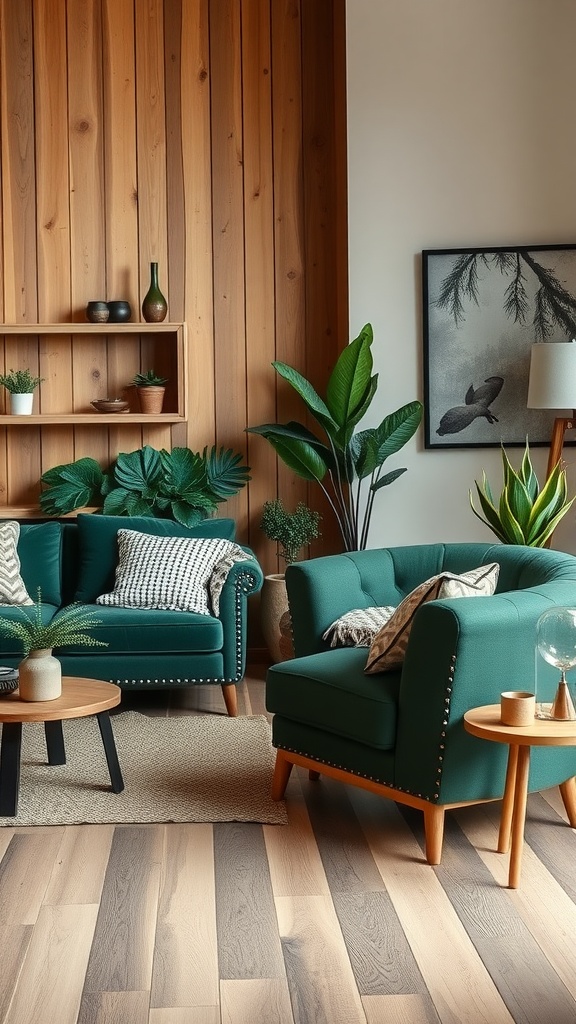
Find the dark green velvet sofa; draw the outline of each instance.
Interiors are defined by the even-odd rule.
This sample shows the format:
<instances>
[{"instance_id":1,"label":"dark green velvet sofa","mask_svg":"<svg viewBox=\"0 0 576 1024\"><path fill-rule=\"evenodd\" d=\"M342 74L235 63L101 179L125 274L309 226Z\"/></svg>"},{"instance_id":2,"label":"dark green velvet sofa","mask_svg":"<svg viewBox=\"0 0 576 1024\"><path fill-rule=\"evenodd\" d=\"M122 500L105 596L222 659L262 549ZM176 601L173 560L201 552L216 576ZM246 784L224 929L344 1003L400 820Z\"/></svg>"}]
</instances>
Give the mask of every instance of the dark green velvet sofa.
<instances>
[{"instance_id":1,"label":"dark green velvet sofa","mask_svg":"<svg viewBox=\"0 0 576 1024\"><path fill-rule=\"evenodd\" d=\"M286 574L296 657L268 669L265 702L273 716L273 741L277 749L274 798L282 797L293 764L361 786L424 810L428 862L439 864L446 808L500 798L504 792L507 747L475 738L464 731L463 714L472 707L499 702L502 690L534 690L536 621L551 606L576 606L576 557L561 552L500 544L463 543L408 546L327 556L288 566ZM494 596L437 600L424 605L416 612L403 666L398 670L366 676L367 648L341 647L333 650L321 637L335 619L351 609L397 604L420 583L443 570L458 573L492 562L501 565L497 589ZM533 750L529 785L531 792L559 784L576 775L576 747ZM559 673L539 659L537 696L551 701Z\"/></svg>"},{"instance_id":2,"label":"dark green velvet sofa","mask_svg":"<svg viewBox=\"0 0 576 1024\"><path fill-rule=\"evenodd\" d=\"M97 596L113 589L117 552L117 532L120 527L161 536L234 539L235 523L231 518L208 519L190 530L170 520L79 514L75 522L50 522L21 525L18 547L22 578L31 597L36 599L37 587L41 588L44 619L48 620L73 601L79 601L89 606L102 622L92 630L94 637L107 643L105 648L74 647L60 648L55 652L61 662L64 674L112 681L125 689L149 689L186 687L197 684L221 684L229 713L236 714L236 684L242 680L245 669L247 638L247 598L261 588L263 577L260 567L248 548L249 559L234 563L221 593L218 617L188 612L100 606L94 603ZM0 636L0 662L14 667L23 658L16 640ZM19 614L13 607L0 606L0 616L14 617Z\"/></svg>"}]
</instances>

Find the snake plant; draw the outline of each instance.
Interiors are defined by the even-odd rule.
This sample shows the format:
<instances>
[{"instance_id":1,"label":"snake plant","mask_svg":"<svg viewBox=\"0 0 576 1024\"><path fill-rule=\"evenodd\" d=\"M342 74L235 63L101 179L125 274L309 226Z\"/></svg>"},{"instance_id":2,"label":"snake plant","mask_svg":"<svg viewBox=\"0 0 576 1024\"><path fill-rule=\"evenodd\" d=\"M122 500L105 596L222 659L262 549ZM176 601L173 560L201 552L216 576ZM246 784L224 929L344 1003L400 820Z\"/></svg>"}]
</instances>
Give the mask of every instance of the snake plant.
<instances>
[{"instance_id":1,"label":"snake plant","mask_svg":"<svg viewBox=\"0 0 576 1024\"><path fill-rule=\"evenodd\" d=\"M472 511L504 543L526 545L532 547L544 547L550 539L557 525L570 509L576 497L567 499L566 472L558 461L541 489L530 459L529 445L527 441L519 472L514 471L503 446L502 451L503 473L503 486L498 503L494 499L486 474L482 472L482 482L474 481L483 515L475 508L471 490L469 494Z\"/></svg>"}]
</instances>

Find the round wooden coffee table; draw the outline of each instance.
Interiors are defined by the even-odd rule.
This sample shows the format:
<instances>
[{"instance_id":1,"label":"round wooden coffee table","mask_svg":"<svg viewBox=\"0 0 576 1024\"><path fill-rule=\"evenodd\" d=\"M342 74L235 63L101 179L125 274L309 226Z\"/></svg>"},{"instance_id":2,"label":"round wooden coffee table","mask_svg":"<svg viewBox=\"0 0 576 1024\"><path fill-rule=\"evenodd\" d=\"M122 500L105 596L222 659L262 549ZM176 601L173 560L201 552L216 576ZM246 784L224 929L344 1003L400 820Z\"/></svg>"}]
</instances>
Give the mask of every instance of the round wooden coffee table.
<instances>
[{"instance_id":1,"label":"round wooden coffee table","mask_svg":"<svg viewBox=\"0 0 576 1024\"><path fill-rule=\"evenodd\" d=\"M17 814L20 775L22 725L31 722L44 722L48 764L53 765L66 764L66 759L62 725L62 720L96 715L110 775L112 792L120 793L124 787L108 710L118 705L121 699L121 689L114 684L98 680L75 677L62 677L62 695L54 700L39 702L27 702L20 700L18 691L0 697L0 719L2 730L0 745L0 816L13 816Z\"/></svg>"},{"instance_id":2,"label":"round wooden coffee table","mask_svg":"<svg viewBox=\"0 0 576 1024\"><path fill-rule=\"evenodd\" d=\"M498 844L498 852L506 853L510 847L509 888L518 888L520 879L529 772L530 752L531 746L576 746L576 721L562 721L547 719L535 719L529 726L507 726L502 724L500 703L471 709L464 714L464 725L467 732L480 738L507 744L509 751ZM576 828L576 787L574 778L570 778L558 786L572 828Z\"/></svg>"}]
</instances>

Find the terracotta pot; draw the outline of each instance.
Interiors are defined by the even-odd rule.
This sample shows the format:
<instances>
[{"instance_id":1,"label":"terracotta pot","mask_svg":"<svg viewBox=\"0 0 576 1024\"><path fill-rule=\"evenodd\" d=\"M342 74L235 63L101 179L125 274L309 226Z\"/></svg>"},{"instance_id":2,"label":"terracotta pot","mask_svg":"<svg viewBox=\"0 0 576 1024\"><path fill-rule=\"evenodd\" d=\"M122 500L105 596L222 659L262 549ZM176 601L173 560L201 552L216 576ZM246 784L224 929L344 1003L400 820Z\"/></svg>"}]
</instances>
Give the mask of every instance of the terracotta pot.
<instances>
[{"instance_id":1,"label":"terracotta pot","mask_svg":"<svg viewBox=\"0 0 576 1024\"><path fill-rule=\"evenodd\" d=\"M62 691L62 674L61 665L57 658L52 656L52 649L48 648L29 651L29 655L19 664L19 696L21 700L29 702L46 701L58 698Z\"/></svg>"},{"instance_id":2,"label":"terracotta pot","mask_svg":"<svg viewBox=\"0 0 576 1024\"><path fill-rule=\"evenodd\" d=\"M270 574L265 577L261 593L261 622L263 634L272 662L275 663L291 659L293 655L291 621L284 574Z\"/></svg>"},{"instance_id":3,"label":"terracotta pot","mask_svg":"<svg viewBox=\"0 0 576 1024\"><path fill-rule=\"evenodd\" d=\"M159 414L162 412L165 390L165 386L148 386L144 387L139 387L136 389L138 393L141 411L148 414Z\"/></svg>"}]
</instances>

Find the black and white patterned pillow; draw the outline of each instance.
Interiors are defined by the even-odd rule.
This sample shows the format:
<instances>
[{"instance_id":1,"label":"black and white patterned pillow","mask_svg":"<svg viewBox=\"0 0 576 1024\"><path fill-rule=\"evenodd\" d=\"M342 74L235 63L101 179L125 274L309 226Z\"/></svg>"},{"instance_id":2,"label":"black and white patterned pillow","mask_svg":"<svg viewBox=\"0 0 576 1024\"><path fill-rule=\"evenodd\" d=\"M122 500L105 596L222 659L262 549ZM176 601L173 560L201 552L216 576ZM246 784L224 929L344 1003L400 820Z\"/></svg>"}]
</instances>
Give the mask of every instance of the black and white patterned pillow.
<instances>
[{"instance_id":1,"label":"black and white patterned pillow","mask_svg":"<svg viewBox=\"0 0 576 1024\"><path fill-rule=\"evenodd\" d=\"M114 591L98 596L95 603L104 605L194 612L207 615L218 614L217 600L218 594L214 594L211 609L209 587L213 574L222 582L222 564L228 570L234 562L248 557L242 549L231 541L219 538L203 539L180 537L155 536L121 528L117 533L119 554Z\"/></svg>"},{"instance_id":2,"label":"black and white patterned pillow","mask_svg":"<svg viewBox=\"0 0 576 1024\"><path fill-rule=\"evenodd\" d=\"M0 605L33 605L33 601L30 597L20 573L20 561L17 551L17 546L20 533L20 526L18 522L10 520L0 524Z\"/></svg>"},{"instance_id":3,"label":"black and white patterned pillow","mask_svg":"<svg viewBox=\"0 0 576 1024\"><path fill-rule=\"evenodd\" d=\"M370 646L378 632L389 619L395 610L395 606L384 606L382 607L370 607L363 609L354 609L346 613L333 622L323 634L323 640L330 640L330 646L334 648L340 646Z\"/></svg>"}]
</instances>

